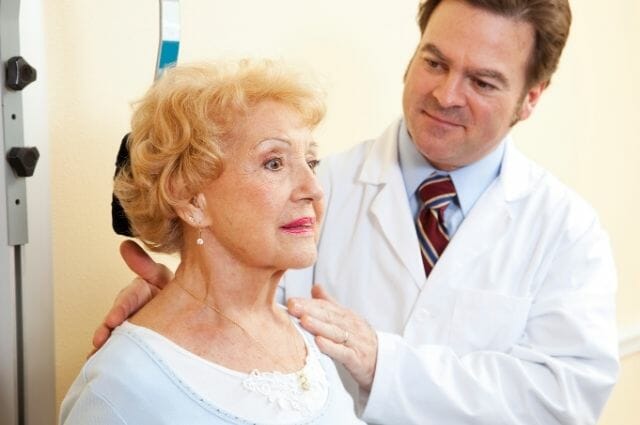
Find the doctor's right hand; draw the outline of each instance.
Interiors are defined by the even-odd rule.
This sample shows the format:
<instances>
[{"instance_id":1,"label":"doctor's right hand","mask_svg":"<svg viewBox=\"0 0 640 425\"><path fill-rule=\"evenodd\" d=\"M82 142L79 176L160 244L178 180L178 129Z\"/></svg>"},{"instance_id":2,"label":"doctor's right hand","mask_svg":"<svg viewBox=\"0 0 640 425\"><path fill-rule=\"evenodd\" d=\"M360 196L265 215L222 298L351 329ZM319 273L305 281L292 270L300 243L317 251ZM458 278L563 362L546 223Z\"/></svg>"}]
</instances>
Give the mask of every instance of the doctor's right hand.
<instances>
[{"instance_id":1,"label":"doctor's right hand","mask_svg":"<svg viewBox=\"0 0 640 425\"><path fill-rule=\"evenodd\" d=\"M173 273L164 265L156 263L138 244L131 240L126 240L120 246L120 254L129 268L138 275L131 283L120 291L115 300L112 307L105 317L102 324L94 331L93 342L94 349L90 354L94 353L106 342L114 328L118 326L137 311L154 297L173 277Z\"/></svg>"}]
</instances>

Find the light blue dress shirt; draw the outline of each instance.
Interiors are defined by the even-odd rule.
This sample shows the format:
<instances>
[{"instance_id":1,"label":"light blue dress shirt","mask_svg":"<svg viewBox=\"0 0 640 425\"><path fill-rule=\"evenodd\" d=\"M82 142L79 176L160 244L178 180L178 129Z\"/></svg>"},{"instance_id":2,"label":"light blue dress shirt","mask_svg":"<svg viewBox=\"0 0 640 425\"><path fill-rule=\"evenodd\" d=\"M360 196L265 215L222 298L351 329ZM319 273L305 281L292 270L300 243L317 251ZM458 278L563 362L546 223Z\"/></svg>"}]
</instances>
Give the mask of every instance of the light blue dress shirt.
<instances>
[{"instance_id":1,"label":"light blue dress shirt","mask_svg":"<svg viewBox=\"0 0 640 425\"><path fill-rule=\"evenodd\" d=\"M505 140L501 141L493 151L478 161L468 165L449 172L436 169L429 162L417 149L413 143L403 120L399 130L399 140L398 149L399 161L411 210L415 219L418 215L420 204L416 192L422 182L433 175L450 175L457 193L457 199L449 205L445 212L445 226L449 236L453 236L475 203L494 180L499 175L505 148Z\"/></svg>"}]
</instances>

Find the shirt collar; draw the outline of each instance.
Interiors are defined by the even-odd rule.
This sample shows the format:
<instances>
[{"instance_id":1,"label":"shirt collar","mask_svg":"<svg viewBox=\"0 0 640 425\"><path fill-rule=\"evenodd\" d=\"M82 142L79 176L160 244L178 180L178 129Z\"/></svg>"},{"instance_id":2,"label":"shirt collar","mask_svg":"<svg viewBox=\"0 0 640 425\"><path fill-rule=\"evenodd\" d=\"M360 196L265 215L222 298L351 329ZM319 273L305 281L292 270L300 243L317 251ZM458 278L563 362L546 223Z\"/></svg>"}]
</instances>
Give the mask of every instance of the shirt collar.
<instances>
[{"instance_id":1,"label":"shirt collar","mask_svg":"<svg viewBox=\"0 0 640 425\"><path fill-rule=\"evenodd\" d=\"M399 140L398 149L399 161L405 184L405 188L409 199L413 198L420 184L427 178L434 174L450 175L456 189L458 203L465 217L477 200L499 174L505 148L505 139L489 154L475 162L447 173L432 166L424 156L418 152L410 136L403 119L399 131Z\"/></svg>"}]
</instances>

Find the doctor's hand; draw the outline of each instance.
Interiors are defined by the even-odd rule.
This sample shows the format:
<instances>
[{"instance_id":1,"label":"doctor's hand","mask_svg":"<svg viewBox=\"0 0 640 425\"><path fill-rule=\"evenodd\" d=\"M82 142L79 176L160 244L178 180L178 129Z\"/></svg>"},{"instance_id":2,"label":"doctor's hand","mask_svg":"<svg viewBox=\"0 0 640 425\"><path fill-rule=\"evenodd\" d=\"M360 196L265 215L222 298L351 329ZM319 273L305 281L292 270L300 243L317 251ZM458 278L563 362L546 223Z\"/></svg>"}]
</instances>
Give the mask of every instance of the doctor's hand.
<instances>
[{"instance_id":1,"label":"doctor's hand","mask_svg":"<svg viewBox=\"0 0 640 425\"><path fill-rule=\"evenodd\" d=\"M94 333L93 342L94 349L90 355L96 352L108 339L113 329L121 324L149 301L173 278L173 274L166 266L156 263L138 244L131 240L126 240L120 246L120 254L129 268L138 275L131 283L120 291L115 300L112 307L101 324Z\"/></svg>"},{"instance_id":2,"label":"doctor's hand","mask_svg":"<svg viewBox=\"0 0 640 425\"><path fill-rule=\"evenodd\" d=\"M312 299L292 298L288 300L288 311L294 316L299 318L302 325L305 329L316 336L315 340L321 351L344 365L360 386L366 391L370 391L375 373L378 343L376 333L365 320L350 310L340 305L319 285L314 285L312 289Z\"/></svg>"}]
</instances>

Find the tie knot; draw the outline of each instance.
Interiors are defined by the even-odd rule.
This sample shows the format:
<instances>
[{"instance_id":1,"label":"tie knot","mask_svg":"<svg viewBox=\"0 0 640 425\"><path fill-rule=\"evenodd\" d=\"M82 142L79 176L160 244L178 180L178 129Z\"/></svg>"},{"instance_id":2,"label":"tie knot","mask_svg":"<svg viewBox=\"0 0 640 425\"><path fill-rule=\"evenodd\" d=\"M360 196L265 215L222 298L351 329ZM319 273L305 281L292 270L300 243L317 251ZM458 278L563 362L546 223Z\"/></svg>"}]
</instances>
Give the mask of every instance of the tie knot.
<instances>
[{"instance_id":1,"label":"tie knot","mask_svg":"<svg viewBox=\"0 0 640 425\"><path fill-rule=\"evenodd\" d=\"M420 199L429 209L438 209L447 206L456 197L456 191L451 178L447 175L436 175L425 180L419 187L417 192Z\"/></svg>"}]
</instances>

